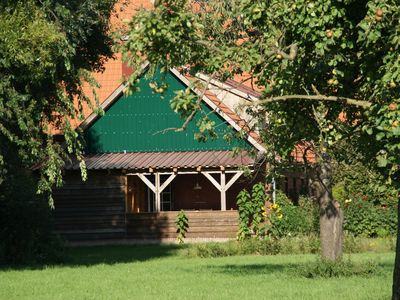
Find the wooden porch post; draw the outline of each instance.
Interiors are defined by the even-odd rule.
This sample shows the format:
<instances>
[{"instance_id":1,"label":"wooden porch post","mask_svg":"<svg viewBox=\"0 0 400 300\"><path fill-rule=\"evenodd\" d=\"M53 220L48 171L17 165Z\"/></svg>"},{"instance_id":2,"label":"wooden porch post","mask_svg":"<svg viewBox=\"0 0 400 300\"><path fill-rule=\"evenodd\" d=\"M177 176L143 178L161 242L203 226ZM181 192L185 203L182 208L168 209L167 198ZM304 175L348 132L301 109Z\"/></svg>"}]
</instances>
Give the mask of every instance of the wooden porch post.
<instances>
[{"instance_id":1,"label":"wooden porch post","mask_svg":"<svg viewBox=\"0 0 400 300\"><path fill-rule=\"evenodd\" d=\"M225 172L222 171L220 177L221 175L221 185L220 183L221 189L220 188L221 195L221 211L226 211L226 179Z\"/></svg>"},{"instance_id":2,"label":"wooden porch post","mask_svg":"<svg viewBox=\"0 0 400 300\"><path fill-rule=\"evenodd\" d=\"M155 173L155 208L156 212L160 212L161 203L161 199L160 180L160 175L159 173Z\"/></svg>"},{"instance_id":3,"label":"wooden porch post","mask_svg":"<svg viewBox=\"0 0 400 300\"><path fill-rule=\"evenodd\" d=\"M154 184L149 180L148 180L144 174L136 173L136 174L149 188L155 195L155 211L157 212L161 211L161 194L164 189L168 186L177 175L175 173L171 174L163 184L161 184L160 173L156 172L155 174L154 172L155 180L155 184ZM148 204L150 210L150 203L149 205Z\"/></svg>"},{"instance_id":4,"label":"wooden porch post","mask_svg":"<svg viewBox=\"0 0 400 300\"><path fill-rule=\"evenodd\" d=\"M221 197L221 211L226 211L226 192L233 184L243 173L243 171L240 171L236 172L234 176L230 179L228 183L226 183L226 175L224 171L220 171L222 172L219 172L220 176L220 183L217 182L212 175L208 172L202 172L203 175L220 191Z\"/></svg>"}]
</instances>

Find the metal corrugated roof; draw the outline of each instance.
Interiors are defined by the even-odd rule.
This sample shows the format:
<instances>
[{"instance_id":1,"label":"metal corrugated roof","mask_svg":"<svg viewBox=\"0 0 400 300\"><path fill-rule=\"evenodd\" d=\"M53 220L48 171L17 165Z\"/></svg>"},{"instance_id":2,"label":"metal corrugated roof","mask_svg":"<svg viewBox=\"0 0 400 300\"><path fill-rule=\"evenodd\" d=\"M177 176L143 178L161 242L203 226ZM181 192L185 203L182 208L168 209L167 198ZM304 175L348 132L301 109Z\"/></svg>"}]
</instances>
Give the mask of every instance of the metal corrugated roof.
<instances>
[{"instance_id":1,"label":"metal corrugated roof","mask_svg":"<svg viewBox=\"0 0 400 300\"><path fill-rule=\"evenodd\" d=\"M152 152L116 153L110 153L94 154L85 156L86 166L88 170L136 170L152 168L162 169L167 168L195 168L199 166L212 168L221 166L228 167L250 166L255 163L255 159L249 156L244 150L241 154L234 156L232 151L191 151L189 152ZM70 170L79 170L79 162L75 160L65 165L65 169Z\"/></svg>"}]
</instances>

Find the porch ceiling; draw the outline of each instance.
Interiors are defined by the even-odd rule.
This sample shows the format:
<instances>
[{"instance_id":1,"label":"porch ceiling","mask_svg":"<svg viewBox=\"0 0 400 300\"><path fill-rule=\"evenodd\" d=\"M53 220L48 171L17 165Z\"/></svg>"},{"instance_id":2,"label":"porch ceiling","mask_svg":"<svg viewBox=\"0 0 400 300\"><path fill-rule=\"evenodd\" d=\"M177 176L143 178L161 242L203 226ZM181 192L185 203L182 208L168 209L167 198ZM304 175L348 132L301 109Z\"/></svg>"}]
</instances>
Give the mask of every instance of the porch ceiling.
<instances>
[{"instance_id":1,"label":"porch ceiling","mask_svg":"<svg viewBox=\"0 0 400 300\"><path fill-rule=\"evenodd\" d=\"M136 170L152 168L158 169L173 168L192 168L203 167L210 168L223 166L228 167L251 166L255 164L255 159L249 156L249 154L245 151L234 157L232 151L191 151L189 152L145 152L141 153L137 152L125 153L107 153L88 155L85 156L86 166L88 170ZM79 170L79 162L75 160L65 165L65 170Z\"/></svg>"}]
</instances>

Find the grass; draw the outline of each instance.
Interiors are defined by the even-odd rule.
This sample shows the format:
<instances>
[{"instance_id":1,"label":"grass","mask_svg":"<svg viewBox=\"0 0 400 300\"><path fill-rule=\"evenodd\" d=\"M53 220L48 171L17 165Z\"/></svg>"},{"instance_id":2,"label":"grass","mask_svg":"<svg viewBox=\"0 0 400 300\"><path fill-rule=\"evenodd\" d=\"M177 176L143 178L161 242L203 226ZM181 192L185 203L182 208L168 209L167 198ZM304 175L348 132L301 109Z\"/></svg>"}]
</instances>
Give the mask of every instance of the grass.
<instances>
[{"instance_id":1,"label":"grass","mask_svg":"<svg viewBox=\"0 0 400 300\"><path fill-rule=\"evenodd\" d=\"M309 279L296 275L295 269L316 261L316 255L234 256L215 258L193 258L182 255L182 248L175 245L166 246L105 246L72 248L68 249L68 259L64 265L0 269L0 299L210 299L359 299L389 299L391 289L392 271L395 253L367 253L351 255L352 261L359 262L373 261L378 263L379 272L372 276L361 276Z\"/></svg>"}]
</instances>

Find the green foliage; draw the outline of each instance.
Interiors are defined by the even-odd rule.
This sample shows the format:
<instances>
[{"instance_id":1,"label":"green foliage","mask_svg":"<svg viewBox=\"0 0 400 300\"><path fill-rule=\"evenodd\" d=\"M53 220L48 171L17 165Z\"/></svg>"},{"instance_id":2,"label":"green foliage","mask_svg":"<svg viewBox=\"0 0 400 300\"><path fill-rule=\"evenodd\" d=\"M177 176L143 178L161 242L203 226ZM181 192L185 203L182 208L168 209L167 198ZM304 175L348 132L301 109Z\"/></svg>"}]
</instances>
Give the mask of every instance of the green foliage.
<instances>
[{"instance_id":1,"label":"green foliage","mask_svg":"<svg viewBox=\"0 0 400 300\"><path fill-rule=\"evenodd\" d=\"M109 19L115 0L71 1L46 0L40 1L11 1L7 0L0 3L0 181L0 185L13 167L12 163L17 160L27 167L39 163L42 169L38 190L44 193L50 190L52 186L61 184L61 166L67 153L76 155L79 160L82 154L82 142L71 126L71 120L82 119L83 102L93 107L88 98L83 92L82 85L84 81L94 84L94 80L89 75L91 71L101 70L104 60L111 56L112 41L109 35ZM53 139L53 133L65 133L65 148L59 146Z\"/></svg>"},{"instance_id":2,"label":"green foliage","mask_svg":"<svg viewBox=\"0 0 400 300\"><path fill-rule=\"evenodd\" d=\"M175 223L176 225L177 230L176 232L178 233L177 240L179 244L183 244L184 243L184 239L188 229L189 228L188 219L183 209L177 214L177 218Z\"/></svg>"},{"instance_id":3,"label":"green foliage","mask_svg":"<svg viewBox=\"0 0 400 300\"><path fill-rule=\"evenodd\" d=\"M267 237L263 239L246 239L239 241L231 241L218 243L214 242L194 244L189 245L181 251L181 255L192 257L208 258L241 255L274 255L278 254L287 255L310 254L318 254L320 251L320 242L318 236L314 234L302 235L283 237L278 239ZM391 252L395 250L395 238L375 238L355 237L351 235L346 235L344 239L345 246L343 251L348 254L355 253L362 253L366 252L383 253Z\"/></svg>"},{"instance_id":4,"label":"green foliage","mask_svg":"<svg viewBox=\"0 0 400 300\"><path fill-rule=\"evenodd\" d=\"M396 199L389 205L376 205L365 195L355 195L352 199L348 199L344 206L345 221L344 222L344 229L356 235L361 235L370 237L395 235L397 231L397 208Z\"/></svg>"},{"instance_id":5,"label":"green foliage","mask_svg":"<svg viewBox=\"0 0 400 300\"><path fill-rule=\"evenodd\" d=\"M382 176L378 173L359 162L354 162L351 164L340 164L337 169L335 177L336 184L334 188L336 199L339 200L344 210L344 229L355 235L360 235L372 237L379 236L395 235L397 230L397 205L398 191L392 186L387 184Z\"/></svg>"},{"instance_id":6,"label":"green foliage","mask_svg":"<svg viewBox=\"0 0 400 300\"><path fill-rule=\"evenodd\" d=\"M381 238L368 238L361 236L355 236L352 234L346 233L344 241L344 253L353 253L372 252L376 253L383 252L394 252L396 247L396 236L392 236Z\"/></svg>"},{"instance_id":7,"label":"green foliage","mask_svg":"<svg viewBox=\"0 0 400 300\"><path fill-rule=\"evenodd\" d=\"M128 42L122 46L124 58L138 72L145 59L154 67L168 68L185 66L184 72L195 74L199 72L221 81L243 75L265 89L259 103L247 111L263 124L261 134L271 168L278 168L283 164L275 162L277 154L283 159L290 159L294 145L307 141L310 148L316 153L328 153L333 156L341 142L349 139L370 158L374 158L376 166L385 167L381 170L387 178L395 174L399 165L400 135L399 117L400 111L400 58L398 54L400 46L400 4L394 0L342 1L314 1L296 0L284 1L274 0L265 2L248 0L197 1L183 0L178 2L167 0L151 11L141 11L131 20ZM264 122L265 111L268 113L268 122ZM138 74L133 74L132 80L138 79ZM132 57L131 52L140 54Z\"/></svg>"},{"instance_id":8,"label":"green foliage","mask_svg":"<svg viewBox=\"0 0 400 300\"><path fill-rule=\"evenodd\" d=\"M267 233L275 237L280 237L302 235L315 234L319 232L319 217L318 208L312 199L302 197L299 202L299 206L295 206L287 197L284 193L278 191L275 204L279 209L272 209L268 217L270 222ZM274 208L274 204L270 207Z\"/></svg>"},{"instance_id":9,"label":"green foliage","mask_svg":"<svg viewBox=\"0 0 400 300\"><path fill-rule=\"evenodd\" d=\"M349 163L340 163L336 168L334 177L335 185L333 189L337 200L344 204L345 200L361 194L366 196L370 202L372 202L377 205L387 205L396 200L398 193L397 189L388 183L383 176L373 169L373 167L367 164L363 164L359 159L354 159Z\"/></svg>"},{"instance_id":10,"label":"green foliage","mask_svg":"<svg viewBox=\"0 0 400 300\"><path fill-rule=\"evenodd\" d=\"M399 191L400 166L400 58L399 54L400 44L400 2L393 0L357 0L335 1L278 0L264 1L243 0L197 1L194 9L190 0L182 0L175 6L172 0L167 0L150 12L140 12L131 23L128 41L123 47L124 58L138 71L146 58L154 66L164 68L185 66L185 71L193 75L200 72L207 76L221 81L243 75L263 89L261 100L251 103L247 112L259 121L253 124L260 132L266 152L265 159L272 173L283 166L283 161L290 161L293 148L300 143L315 152L317 160L316 169L321 168L321 161L335 156L339 159L338 150L344 141L349 141L365 154L366 160L374 159L374 163ZM248 218L245 213L241 222L240 236L249 236L245 222ZM328 195L332 195L331 184L325 186ZM250 199L248 195L242 194L242 199ZM132 59L131 53L140 53ZM332 196L327 201L333 204ZM136 81L137 73L132 78Z\"/></svg>"},{"instance_id":11,"label":"green foliage","mask_svg":"<svg viewBox=\"0 0 400 300\"><path fill-rule=\"evenodd\" d=\"M224 243L213 243L197 244L185 250L185 255L192 257L209 258L222 257L240 255L273 255L278 254L280 250L279 245L276 241L269 240L251 239L247 239L240 241L231 241Z\"/></svg>"},{"instance_id":12,"label":"green foliage","mask_svg":"<svg viewBox=\"0 0 400 300\"><path fill-rule=\"evenodd\" d=\"M293 270L297 275L308 278L327 278L338 277L361 276L371 276L375 275L378 271L378 266L376 262L369 261L365 263L356 263L351 261L350 259L346 260L332 261L319 259L317 261L299 266Z\"/></svg>"},{"instance_id":13,"label":"green foliage","mask_svg":"<svg viewBox=\"0 0 400 300\"><path fill-rule=\"evenodd\" d=\"M39 264L58 263L64 259L64 251L63 244L59 237L53 232L54 228L50 209L48 205L47 198L42 195L36 195L36 183L30 174L20 169L21 170L13 170L14 178L8 177L4 186L0 186L0 264Z\"/></svg>"},{"instance_id":14,"label":"green foliage","mask_svg":"<svg viewBox=\"0 0 400 300\"><path fill-rule=\"evenodd\" d=\"M261 183L256 183L252 188L251 194L245 189L240 192L237 197L237 202L239 218L239 230L237 236L238 240L242 240L246 238L251 237L251 235L260 235L261 231L261 224L264 220L265 210L264 204L265 206L266 197L264 185Z\"/></svg>"}]
</instances>

